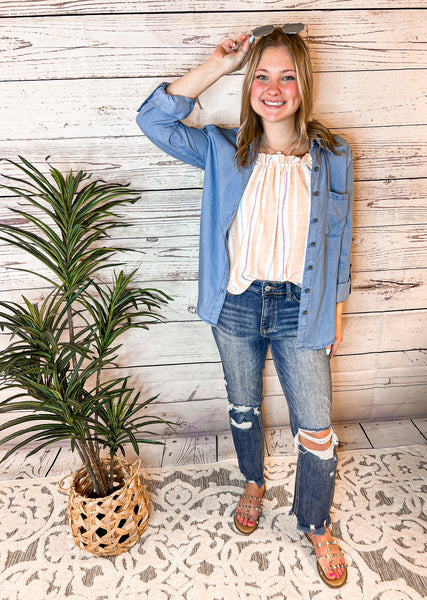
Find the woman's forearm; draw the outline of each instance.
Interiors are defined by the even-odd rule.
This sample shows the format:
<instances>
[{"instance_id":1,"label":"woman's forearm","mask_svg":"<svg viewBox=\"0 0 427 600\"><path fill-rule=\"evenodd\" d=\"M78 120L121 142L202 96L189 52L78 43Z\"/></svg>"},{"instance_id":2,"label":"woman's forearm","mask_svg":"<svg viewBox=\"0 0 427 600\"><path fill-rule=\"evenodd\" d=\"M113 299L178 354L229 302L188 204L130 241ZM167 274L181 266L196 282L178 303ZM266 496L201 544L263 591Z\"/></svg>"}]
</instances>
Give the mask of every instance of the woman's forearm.
<instances>
[{"instance_id":1,"label":"woman's forearm","mask_svg":"<svg viewBox=\"0 0 427 600\"><path fill-rule=\"evenodd\" d=\"M219 79L224 75L231 73L242 68L248 59L254 38L242 33L236 40L228 39L217 47L210 58L200 65L193 69L171 84L166 88L167 94L184 96L195 99Z\"/></svg>"},{"instance_id":2,"label":"woman's forearm","mask_svg":"<svg viewBox=\"0 0 427 600\"><path fill-rule=\"evenodd\" d=\"M167 93L174 95L180 95L195 99L225 74L222 66L214 57L210 57L207 61L193 69L171 84L166 89Z\"/></svg>"}]
</instances>

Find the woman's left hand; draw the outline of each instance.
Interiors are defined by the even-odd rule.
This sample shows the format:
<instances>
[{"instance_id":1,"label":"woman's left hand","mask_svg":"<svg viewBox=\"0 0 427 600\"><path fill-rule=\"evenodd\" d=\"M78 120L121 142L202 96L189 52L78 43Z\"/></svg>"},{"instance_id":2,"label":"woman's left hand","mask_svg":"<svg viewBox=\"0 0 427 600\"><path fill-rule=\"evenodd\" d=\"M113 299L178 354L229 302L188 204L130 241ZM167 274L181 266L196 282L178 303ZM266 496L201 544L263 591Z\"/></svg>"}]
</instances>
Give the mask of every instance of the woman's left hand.
<instances>
[{"instance_id":1,"label":"woman's left hand","mask_svg":"<svg viewBox=\"0 0 427 600\"><path fill-rule=\"evenodd\" d=\"M329 358L332 358L336 353L339 346L343 339L342 324L343 301L336 304L336 338L333 344L327 347L330 351Z\"/></svg>"}]
</instances>

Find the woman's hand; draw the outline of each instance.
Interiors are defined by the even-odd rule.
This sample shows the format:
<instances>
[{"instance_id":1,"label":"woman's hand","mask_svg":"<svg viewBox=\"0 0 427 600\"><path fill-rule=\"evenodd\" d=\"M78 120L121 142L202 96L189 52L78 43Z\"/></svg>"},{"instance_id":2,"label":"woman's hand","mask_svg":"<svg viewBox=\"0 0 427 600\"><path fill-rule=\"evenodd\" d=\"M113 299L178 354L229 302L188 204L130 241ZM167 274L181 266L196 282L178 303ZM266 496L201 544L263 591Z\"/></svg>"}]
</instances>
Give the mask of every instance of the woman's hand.
<instances>
[{"instance_id":1,"label":"woman's hand","mask_svg":"<svg viewBox=\"0 0 427 600\"><path fill-rule=\"evenodd\" d=\"M231 39L227 40L218 46L208 60L190 71L169 85L166 90L168 94L186 96L192 98L196 98L224 75L231 73L243 67L249 58L252 47L253 38L246 34L242 34L235 40Z\"/></svg>"},{"instance_id":2,"label":"woman's hand","mask_svg":"<svg viewBox=\"0 0 427 600\"><path fill-rule=\"evenodd\" d=\"M243 68L249 59L252 49L254 38L246 34L241 34L235 41L231 38L220 44L213 53L211 58L218 61L221 65L223 69L223 74L228 74Z\"/></svg>"},{"instance_id":3,"label":"woman's hand","mask_svg":"<svg viewBox=\"0 0 427 600\"><path fill-rule=\"evenodd\" d=\"M325 349L330 350L329 358L332 358L336 353L339 346L343 339L342 321L343 303L344 302L336 303L336 338L334 343Z\"/></svg>"}]
</instances>

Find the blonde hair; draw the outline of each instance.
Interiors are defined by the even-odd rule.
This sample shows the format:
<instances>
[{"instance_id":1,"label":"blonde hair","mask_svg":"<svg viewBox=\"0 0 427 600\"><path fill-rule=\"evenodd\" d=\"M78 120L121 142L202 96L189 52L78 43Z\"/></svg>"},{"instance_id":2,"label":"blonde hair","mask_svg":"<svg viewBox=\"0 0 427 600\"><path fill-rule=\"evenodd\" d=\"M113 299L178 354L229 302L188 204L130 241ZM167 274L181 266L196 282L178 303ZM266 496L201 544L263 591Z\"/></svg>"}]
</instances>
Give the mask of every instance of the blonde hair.
<instances>
[{"instance_id":1,"label":"blonde hair","mask_svg":"<svg viewBox=\"0 0 427 600\"><path fill-rule=\"evenodd\" d=\"M269 47L286 46L289 50L295 66L299 92L301 100L300 105L295 114L295 130L298 137L289 152L306 145L314 138L319 139L335 153L334 147L337 143L335 136L323 125L319 121L309 119L312 110L313 98L313 82L311 62L307 46L299 34L285 34L281 28L275 28L272 33L259 39L253 47L243 84L240 120L240 126L237 136L237 150L235 155L236 165L240 168L251 164L255 159L259 149L263 128L261 119L252 108L250 100L252 83L263 51Z\"/></svg>"}]
</instances>

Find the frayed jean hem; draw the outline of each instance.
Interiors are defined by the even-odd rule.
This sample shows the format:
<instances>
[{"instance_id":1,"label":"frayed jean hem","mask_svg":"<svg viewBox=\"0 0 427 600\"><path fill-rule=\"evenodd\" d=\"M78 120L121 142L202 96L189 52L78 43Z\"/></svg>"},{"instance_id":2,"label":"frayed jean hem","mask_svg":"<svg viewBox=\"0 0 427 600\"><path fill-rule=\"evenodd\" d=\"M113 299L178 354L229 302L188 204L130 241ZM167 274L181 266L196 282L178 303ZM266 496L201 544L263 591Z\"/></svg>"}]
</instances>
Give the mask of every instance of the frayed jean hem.
<instances>
[{"instance_id":1,"label":"frayed jean hem","mask_svg":"<svg viewBox=\"0 0 427 600\"><path fill-rule=\"evenodd\" d=\"M326 532L326 528L329 528L331 524L331 519L332 518L328 517L321 526L317 527L314 524L309 526L303 525L297 521L297 529L302 532L314 535L324 535ZM288 513L290 516L294 515L296 516L292 508Z\"/></svg>"},{"instance_id":2,"label":"frayed jean hem","mask_svg":"<svg viewBox=\"0 0 427 600\"><path fill-rule=\"evenodd\" d=\"M247 485L249 483L255 483L259 489L265 485L265 480L266 479L262 478L258 480L250 480L246 479L245 481L245 485Z\"/></svg>"}]
</instances>

